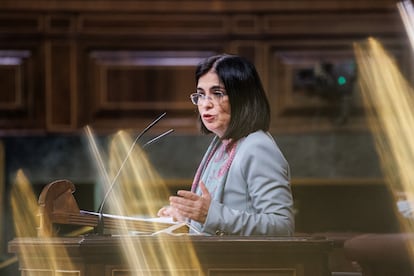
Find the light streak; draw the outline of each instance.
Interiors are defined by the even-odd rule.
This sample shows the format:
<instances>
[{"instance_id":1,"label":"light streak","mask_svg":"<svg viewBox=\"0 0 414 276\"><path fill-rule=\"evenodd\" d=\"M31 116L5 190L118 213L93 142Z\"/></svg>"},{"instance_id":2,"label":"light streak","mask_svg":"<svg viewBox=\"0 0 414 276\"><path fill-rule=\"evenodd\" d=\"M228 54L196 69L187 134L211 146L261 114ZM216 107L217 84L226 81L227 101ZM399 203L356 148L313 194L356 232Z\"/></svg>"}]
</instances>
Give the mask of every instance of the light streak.
<instances>
[{"instance_id":1,"label":"light streak","mask_svg":"<svg viewBox=\"0 0 414 276\"><path fill-rule=\"evenodd\" d=\"M410 85L401 74L395 61L375 38L370 38L364 43L355 43L354 46L358 69L359 84L369 124L373 134L383 171L390 189L394 194L396 201L400 200L399 196L403 194L413 211L414 193L414 171L412 167L414 163L414 145L411 140L414 135L414 92ZM411 233L414 229L412 219L401 220L401 229ZM411 255L413 255L414 245L412 240L409 245Z\"/></svg>"},{"instance_id":2,"label":"light streak","mask_svg":"<svg viewBox=\"0 0 414 276\"><path fill-rule=\"evenodd\" d=\"M16 237L21 237L28 238L37 236L37 221L38 207L37 200L32 187L21 169L17 173L16 178L11 191L11 204L15 231ZM58 260L57 258L69 259L68 255L64 248L60 248L57 252L54 246L38 250L34 244L29 244L21 249L19 259L21 267L34 267L32 262L36 262L36 267L43 267L38 272L50 273L59 269ZM68 262L65 267L66 270L75 271L72 263ZM46 241L52 239L52 237L44 237L43 240ZM48 234L52 235L55 233L50 233Z\"/></svg>"},{"instance_id":3,"label":"light streak","mask_svg":"<svg viewBox=\"0 0 414 276\"><path fill-rule=\"evenodd\" d=\"M108 173L110 180L117 176L118 182L113 187L112 193L108 197L108 208L110 213L125 216L154 217L159 209L166 204L169 194L169 190L164 181L152 165L144 150L138 144L131 151L131 146L134 142L132 135L125 131L119 131L112 138L109 145L108 162ZM179 244L168 242L169 234L160 234L153 237L158 239L163 250L161 256L159 249L148 246L143 246L140 242L139 236L151 235L153 233L140 233L138 228L138 235L131 234L126 225L125 221L120 220L121 228L111 234L119 236L122 242L124 257L128 265L128 269L132 271L146 271L151 270L168 271L168 275L185 275L185 271L194 271L194 268L200 267L195 251L189 239ZM186 251L181 248L186 246ZM151 264L146 262L151 259ZM119 168L123 168L120 173Z\"/></svg>"},{"instance_id":4,"label":"light streak","mask_svg":"<svg viewBox=\"0 0 414 276\"><path fill-rule=\"evenodd\" d=\"M403 22L409 39L412 47L414 50L414 9L412 3L409 1L403 1L398 3L397 2L397 6L401 17Z\"/></svg>"},{"instance_id":5,"label":"light streak","mask_svg":"<svg viewBox=\"0 0 414 276\"><path fill-rule=\"evenodd\" d=\"M119 175L117 184L108 198L108 207L110 214L120 214L128 218L134 216L153 217L168 199L169 191L164 182L153 167L142 148L138 145L131 151L132 135L123 130L116 133L110 142L106 161L96 144L92 131L88 129L89 146L100 166L102 172L107 179L114 179L113 175ZM149 233L128 230L126 221L119 219L120 228L109 233L121 240L124 260L128 265L123 269L139 276L141 272L150 273L162 273L174 276L201 274L200 264L190 239L180 238L180 243L171 243L169 237L174 234L165 234L153 235ZM64 247L57 247L52 245L54 240L59 233L52 232L48 236L40 238L45 244L51 244L50 248L45 245L40 248L34 244L20 249L19 261L21 267L36 267L36 273L58 274L62 271L78 274L79 268L70 258ZM11 195L11 200L16 232L16 237L31 237L36 238L38 222L38 207L37 199L28 180L22 171L18 171ZM145 243L140 243L140 237L150 236L158 240L158 244L154 243L154 247ZM83 228L73 234L78 235L90 230ZM104 174L105 167L108 167L108 172ZM62 260L66 261L62 267ZM119 168L123 169L119 173Z\"/></svg>"}]
</instances>

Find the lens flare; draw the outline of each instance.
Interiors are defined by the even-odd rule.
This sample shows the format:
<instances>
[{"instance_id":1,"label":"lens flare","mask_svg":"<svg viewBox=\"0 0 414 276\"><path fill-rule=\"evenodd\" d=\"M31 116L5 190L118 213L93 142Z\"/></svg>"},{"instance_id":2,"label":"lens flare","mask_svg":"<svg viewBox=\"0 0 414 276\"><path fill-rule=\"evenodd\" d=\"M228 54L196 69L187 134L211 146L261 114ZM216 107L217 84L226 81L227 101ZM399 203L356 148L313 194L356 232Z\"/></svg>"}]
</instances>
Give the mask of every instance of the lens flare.
<instances>
[{"instance_id":1,"label":"lens flare","mask_svg":"<svg viewBox=\"0 0 414 276\"><path fill-rule=\"evenodd\" d=\"M181 232L178 234L159 231L149 234L148 230L132 229L129 220L133 217L153 219L159 209L165 204L169 194L169 190L164 181L153 167L146 154L140 146L135 145L131 135L125 131L120 131L113 136L109 144L107 158L101 153L90 128L87 130L89 145L96 161L99 165L99 171L104 180L103 190L110 190L105 211L112 215L117 215L117 227L106 230L105 237L117 239L121 240L122 255L127 266L122 268L113 268L127 275L200 275L200 265L197 256L190 239L186 239L187 235ZM60 243L63 234L58 232L51 226L49 231L40 230L39 204L31 185L21 170L17 174L11 193L11 203L15 226L16 238L25 239L18 251L21 271L25 273L36 273L36 275L80 275L79 267L75 260L71 260L70 255L63 246L55 246ZM84 227L66 235L80 235L90 230L90 227ZM179 243L171 241L171 235L181 235ZM150 243L144 241L149 238L156 241ZM62 204L57 201L52 204Z\"/></svg>"},{"instance_id":2,"label":"lens flare","mask_svg":"<svg viewBox=\"0 0 414 276\"><path fill-rule=\"evenodd\" d=\"M96 153L95 160L107 161L108 166L99 165L99 167L108 167L107 177L110 181L115 178L116 182L106 181L109 186L105 184L105 189L112 189L108 197L107 208L109 213L122 216L150 218L156 216L157 211L167 203L169 190L165 182L152 165L144 150L138 144L131 150L134 140L132 134L125 131L119 131L112 138L109 145L108 160L103 160L100 153L96 151L97 147L91 151ZM160 273L163 271L169 275L194 275L194 268L201 267L190 239L181 243L171 243L168 234L161 234L154 236L159 241L158 245L151 246L140 243L140 236L143 238L154 233L140 233L139 228L132 232L125 220L119 219L120 227L116 230L112 230L111 234L120 238L122 242L123 254L128 266L128 270L132 272ZM160 255L159 245L162 247L162 254ZM90 142L89 145L96 145L96 142ZM89 135L90 140L94 135ZM152 260L150 264L146 261ZM193 260L190 262L182 260Z\"/></svg>"},{"instance_id":3,"label":"lens flare","mask_svg":"<svg viewBox=\"0 0 414 276\"><path fill-rule=\"evenodd\" d=\"M29 239L37 236L38 218L38 208L37 199L32 187L22 170L17 171L16 179L11 190L11 204L16 237ZM60 248L57 252L55 247L51 246L37 247L34 242L25 245L20 251L21 253L19 257L21 270L24 271L26 267L33 267L33 262L36 262L36 267L39 267L38 271L38 275L48 275L61 269L58 264L58 257L68 259L68 255L64 248ZM76 273L76 270L69 261L65 266L65 272L71 272ZM49 237L40 238L44 244L51 243L53 242L53 238Z\"/></svg>"},{"instance_id":4,"label":"lens flare","mask_svg":"<svg viewBox=\"0 0 414 276\"><path fill-rule=\"evenodd\" d=\"M375 38L369 38L366 42L354 43L354 47L358 68L359 84L367 116L373 135L385 177L390 189L394 193L396 201L401 200L401 196L411 205L410 209L413 210L414 194L414 171L411 167L414 163L414 147L412 141L414 134L413 90L401 74L395 61ZM413 219L401 219L401 226L403 230L410 232L414 230ZM412 254L414 249L412 241L409 245Z\"/></svg>"}]
</instances>

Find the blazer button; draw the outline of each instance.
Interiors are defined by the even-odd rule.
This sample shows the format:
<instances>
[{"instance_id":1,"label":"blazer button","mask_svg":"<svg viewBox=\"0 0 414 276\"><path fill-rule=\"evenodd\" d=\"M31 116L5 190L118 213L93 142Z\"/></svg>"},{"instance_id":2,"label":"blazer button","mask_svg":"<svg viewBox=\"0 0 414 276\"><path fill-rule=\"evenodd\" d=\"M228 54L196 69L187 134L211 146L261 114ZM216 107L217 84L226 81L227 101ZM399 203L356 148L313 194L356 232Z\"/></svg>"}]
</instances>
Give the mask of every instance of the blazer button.
<instances>
[{"instance_id":1,"label":"blazer button","mask_svg":"<svg viewBox=\"0 0 414 276\"><path fill-rule=\"evenodd\" d=\"M216 230L215 234L217 235L215 236L224 236L225 234L225 232L221 230Z\"/></svg>"}]
</instances>

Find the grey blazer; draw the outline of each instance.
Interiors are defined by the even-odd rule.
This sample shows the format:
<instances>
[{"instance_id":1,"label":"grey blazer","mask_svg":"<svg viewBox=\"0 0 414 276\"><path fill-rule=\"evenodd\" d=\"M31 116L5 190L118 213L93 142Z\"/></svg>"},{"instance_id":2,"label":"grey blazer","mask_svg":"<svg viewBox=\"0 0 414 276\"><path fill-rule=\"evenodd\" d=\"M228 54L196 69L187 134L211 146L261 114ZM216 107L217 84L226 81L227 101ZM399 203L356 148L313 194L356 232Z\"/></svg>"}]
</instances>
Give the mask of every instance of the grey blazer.
<instances>
[{"instance_id":1,"label":"grey blazer","mask_svg":"<svg viewBox=\"0 0 414 276\"><path fill-rule=\"evenodd\" d=\"M217 193L210 206L206 220L201 230L206 234L217 235L246 235L290 236L294 231L293 199L291 194L289 165L271 135L262 131L257 131L240 140L237 151L228 173L227 179L221 192Z\"/></svg>"}]
</instances>

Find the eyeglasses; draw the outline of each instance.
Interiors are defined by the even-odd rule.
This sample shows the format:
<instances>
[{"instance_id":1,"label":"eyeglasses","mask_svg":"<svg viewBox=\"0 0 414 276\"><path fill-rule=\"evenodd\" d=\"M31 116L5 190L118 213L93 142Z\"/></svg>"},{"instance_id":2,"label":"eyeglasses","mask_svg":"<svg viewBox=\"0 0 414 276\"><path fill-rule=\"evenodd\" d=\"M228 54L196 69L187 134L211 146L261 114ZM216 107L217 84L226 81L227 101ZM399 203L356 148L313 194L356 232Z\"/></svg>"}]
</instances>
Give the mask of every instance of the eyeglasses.
<instances>
[{"instance_id":1,"label":"eyeglasses","mask_svg":"<svg viewBox=\"0 0 414 276\"><path fill-rule=\"evenodd\" d=\"M226 94L220 91L215 91L217 92L213 92L211 96L208 96L204 94L198 93L192 93L190 96L190 98L192 102L194 105L198 105L203 103L206 101L204 100L209 100L213 102L214 103L220 103L223 98L223 97L227 96Z\"/></svg>"}]
</instances>

